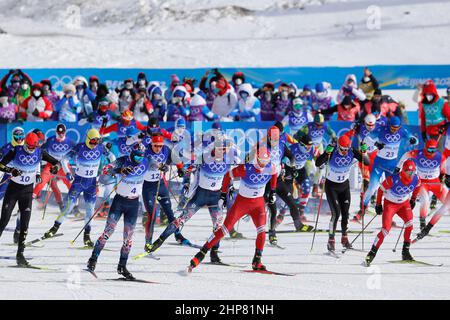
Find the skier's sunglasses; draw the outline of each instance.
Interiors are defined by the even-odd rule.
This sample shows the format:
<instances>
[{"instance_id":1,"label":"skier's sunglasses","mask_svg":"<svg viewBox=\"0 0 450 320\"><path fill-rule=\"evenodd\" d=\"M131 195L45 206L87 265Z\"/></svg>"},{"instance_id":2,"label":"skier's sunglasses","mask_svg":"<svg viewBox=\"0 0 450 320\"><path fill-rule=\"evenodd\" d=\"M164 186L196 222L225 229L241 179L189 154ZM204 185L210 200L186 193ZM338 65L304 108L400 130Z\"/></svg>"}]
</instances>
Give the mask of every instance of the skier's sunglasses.
<instances>
[{"instance_id":1,"label":"skier's sunglasses","mask_svg":"<svg viewBox=\"0 0 450 320\"><path fill-rule=\"evenodd\" d=\"M89 140L89 144L94 145L98 145L100 141L100 139L98 138L94 138Z\"/></svg>"},{"instance_id":2,"label":"skier's sunglasses","mask_svg":"<svg viewBox=\"0 0 450 320\"><path fill-rule=\"evenodd\" d=\"M156 148L161 148L165 145L161 144L153 144L153 147Z\"/></svg>"},{"instance_id":3,"label":"skier's sunglasses","mask_svg":"<svg viewBox=\"0 0 450 320\"><path fill-rule=\"evenodd\" d=\"M342 147L340 146L338 147L340 151L344 152L348 152L350 148L348 147Z\"/></svg>"},{"instance_id":4,"label":"skier's sunglasses","mask_svg":"<svg viewBox=\"0 0 450 320\"><path fill-rule=\"evenodd\" d=\"M429 153L433 153L437 152L437 149L435 148L427 148L427 152Z\"/></svg>"},{"instance_id":5,"label":"skier's sunglasses","mask_svg":"<svg viewBox=\"0 0 450 320\"><path fill-rule=\"evenodd\" d=\"M19 142L23 141L25 137L23 134L17 134L12 136L15 138L13 139Z\"/></svg>"}]
</instances>

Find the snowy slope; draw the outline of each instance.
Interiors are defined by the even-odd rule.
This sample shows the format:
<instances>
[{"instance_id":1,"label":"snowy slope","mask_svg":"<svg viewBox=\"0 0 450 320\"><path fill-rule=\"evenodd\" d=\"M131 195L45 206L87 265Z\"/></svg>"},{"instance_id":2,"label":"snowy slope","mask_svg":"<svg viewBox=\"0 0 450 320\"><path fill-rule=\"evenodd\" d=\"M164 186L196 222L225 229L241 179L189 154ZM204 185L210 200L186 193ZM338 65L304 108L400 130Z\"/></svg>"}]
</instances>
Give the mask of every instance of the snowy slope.
<instances>
[{"instance_id":1,"label":"snowy slope","mask_svg":"<svg viewBox=\"0 0 450 320\"><path fill-rule=\"evenodd\" d=\"M184 276L180 271L184 270L197 249L169 245L175 241L171 236L158 252L159 261L147 258L137 261L129 261L128 267L136 277L161 283L153 284L125 283L95 279L83 269L91 253L89 250L76 250L81 244L81 239L72 247L69 243L82 227L82 222L71 222L69 218L61 228L64 236L46 241L44 248L31 248L26 250L26 256L32 258L31 263L57 269L52 271L44 271L9 268L15 261L0 260L0 285L0 299L219 299L370 299L447 299L450 280L449 234L439 233L438 230L450 229L450 218L446 215L432 233L437 237L430 237L419 242L410 249L416 259L434 263L444 263L443 267L431 267L388 263L388 261L401 259L401 240L396 253L392 252L400 230L394 228L386 239L371 268L360 266L366 253L358 252L348 252L338 260L325 255L327 234L318 233L315 240L314 250L310 252L312 234L279 234L279 243L287 248L283 250L265 246L263 261L267 267L275 271L293 273L293 277L253 274L247 274L240 270L249 270L254 250L254 240L222 240L221 245L221 257L225 262L242 265L242 268L215 266L202 264L188 276ZM117 278L116 269L121 245L123 222L120 221L116 230L105 248L114 251L102 251L97 267L97 274L101 279ZM195 243L202 244L209 237L211 230L211 221L207 210L203 209L184 226L183 235ZM41 211L35 210L30 224L29 239L41 236L53 223L58 209L49 207L45 221L41 220ZM0 242L2 256L15 256L15 247L8 245L12 240L12 232L4 232ZM139 223L135 234L131 256L142 252L144 244L144 231ZM247 237L256 238L255 230L251 222L241 221L236 227ZM93 237L98 237L103 230L105 222L94 220L92 233ZM330 217L322 211L319 221L319 228L327 228ZM293 229L291 217L287 216L278 230ZM382 221L378 216L367 230L377 232ZM365 248L367 252L376 233L365 234ZM350 229L356 231L362 229L359 224L350 223ZM354 193L352 199L353 213L359 196ZM418 230L418 208L413 225ZM355 248L361 248L361 238L355 242ZM15 221L13 217L8 227L13 229ZM154 234L159 235L163 228L158 227ZM317 210L316 205L310 204L311 210ZM310 220L314 219L314 214L307 214ZM337 235L337 249L341 249ZM400 226L401 220L395 219ZM350 234L350 240L356 235Z\"/></svg>"},{"instance_id":2,"label":"snowy slope","mask_svg":"<svg viewBox=\"0 0 450 320\"><path fill-rule=\"evenodd\" d=\"M152 67L168 68L216 66L220 67L295 66L398 64L449 64L449 44L445 36L450 24L450 2L442 0L381 0L377 1L355 0L299 0L293 1L253 0L249 1L225 0L208 1L182 0L159 1L153 0L86 1L78 0L2 0L0 4L0 27L4 32L0 37L0 59L2 67ZM377 14L371 5L377 5L380 11L380 29L373 28Z\"/></svg>"}]
</instances>

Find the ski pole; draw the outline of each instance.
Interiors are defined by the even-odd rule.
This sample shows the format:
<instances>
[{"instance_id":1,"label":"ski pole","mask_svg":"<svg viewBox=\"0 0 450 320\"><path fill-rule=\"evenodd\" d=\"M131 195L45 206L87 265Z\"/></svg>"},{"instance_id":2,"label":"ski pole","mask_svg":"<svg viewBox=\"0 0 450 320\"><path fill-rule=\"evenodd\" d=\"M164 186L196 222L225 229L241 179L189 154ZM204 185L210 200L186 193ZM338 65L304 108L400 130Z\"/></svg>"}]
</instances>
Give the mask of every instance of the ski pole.
<instances>
[{"instance_id":1,"label":"ski pole","mask_svg":"<svg viewBox=\"0 0 450 320\"><path fill-rule=\"evenodd\" d=\"M0 186L4 184L9 181L12 177L11 174L7 179L0 183Z\"/></svg>"},{"instance_id":2,"label":"ski pole","mask_svg":"<svg viewBox=\"0 0 450 320\"><path fill-rule=\"evenodd\" d=\"M353 240L353 241L349 244L352 245L362 233L371 223L377 216L378 215L375 215L364 228ZM345 248L342 252L343 253L345 253L348 249L349 248Z\"/></svg>"},{"instance_id":3,"label":"ski pole","mask_svg":"<svg viewBox=\"0 0 450 320\"><path fill-rule=\"evenodd\" d=\"M46 208L50 198L51 192L49 192L50 187L51 183L52 182L54 178L52 178L48 183L46 191L46 196L43 211L42 220L44 220L46 211Z\"/></svg>"},{"instance_id":4,"label":"ski pole","mask_svg":"<svg viewBox=\"0 0 450 320\"><path fill-rule=\"evenodd\" d=\"M72 240L69 242L73 245L76 240L81 234L83 231L89 224L103 206L110 197L115 190L116 192L116 190L118 186L126 176L124 173L121 178L117 184L114 187L105 199L97 208L92 215L88 221L83 227L73 240Z\"/></svg>"},{"instance_id":5,"label":"ski pole","mask_svg":"<svg viewBox=\"0 0 450 320\"><path fill-rule=\"evenodd\" d=\"M399 234L397 241L393 250L393 252L396 252L396 249L399 242L399 240L403 232L404 228L405 225L403 224L402 228Z\"/></svg>"},{"instance_id":6,"label":"ski pole","mask_svg":"<svg viewBox=\"0 0 450 320\"><path fill-rule=\"evenodd\" d=\"M323 195L325 192L325 186L324 184L324 188L322 191L319 203L318 210L316 218L313 236L310 252L311 250L312 252L315 239L318 222L321 207L323 199ZM331 154L332 153L328 154L327 164L325 170L325 180L327 177L329 164L330 156L331 158ZM326 184L326 181L325 182Z\"/></svg>"},{"instance_id":7,"label":"ski pole","mask_svg":"<svg viewBox=\"0 0 450 320\"><path fill-rule=\"evenodd\" d=\"M151 230L153 230L155 220L156 210L157 203L160 186L160 183L162 179L159 179L157 185L156 193L155 196L153 204L152 212L150 218L149 216L150 221L148 233Z\"/></svg>"}]
</instances>

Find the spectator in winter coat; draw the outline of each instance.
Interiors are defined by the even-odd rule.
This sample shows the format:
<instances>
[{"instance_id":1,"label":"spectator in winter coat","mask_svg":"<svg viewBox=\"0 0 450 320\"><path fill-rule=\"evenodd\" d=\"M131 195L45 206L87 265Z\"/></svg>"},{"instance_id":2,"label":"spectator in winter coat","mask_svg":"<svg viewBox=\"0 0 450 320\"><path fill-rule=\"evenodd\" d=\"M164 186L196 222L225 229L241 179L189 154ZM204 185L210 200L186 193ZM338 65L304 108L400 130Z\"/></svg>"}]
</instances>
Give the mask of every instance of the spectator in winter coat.
<instances>
[{"instance_id":1,"label":"spectator in winter coat","mask_svg":"<svg viewBox=\"0 0 450 320\"><path fill-rule=\"evenodd\" d=\"M393 116L397 116L401 118L402 117L402 113L398 103L394 100L393 100L391 96L387 95L383 95L381 89L376 89L370 100L366 100L362 103L362 107L361 120L363 120L367 114L379 113L383 116L389 118Z\"/></svg>"},{"instance_id":2,"label":"spectator in winter coat","mask_svg":"<svg viewBox=\"0 0 450 320\"><path fill-rule=\"evenodd\" d=\"M154 82L150 82L147 92L148 92L148 96L150 101L153 106L153 112L152 117L156 117L159 121L163 121L164 118L167 110L167 103L165 99L164 100L163 92L160 86L159 82L153 81Z\"/></svg>"},{"instance_id":3,"label":"spectator in winter coat","mask_svg":"<svg viewBox=\"0 0 450 320\"><path fill-rule=\"evenodd\" d=\"M315 93L313 93L312 100L313 111L316 112L324 110L328 110L336 104L331 94L331 84L327 82L320 82L315 85ZM329 121L332 115L324 115L324 120Z\"/></svg>"},{"instance_id":4,"label":"spectator in winter coat","mask_svg":"<svg viewBox=\"0 0 450 320\"><path fill-rule=\"evenodd\" d=\"M129 111L130 109L133 113L134 119L140 122L148 122L150 115L154 112L153 107L151 103L146 94L146 88L142 87L138 89L138 93L136 94L134 98L131 102L129 106Z\"/></svg>"},{"instance_id":5,"label":"spectator in winter coat","mask_svg":"<svg viewBox=\"0 0 450 320\"><path fill-rule=\"evenodd\" d=\"M63 95L55 107L59 114L59 121L74 122L78 122L78 114L81 113L81 105L76 95L76 87L72 84L68 84L63 87Z\"/></svg>"},{"instance_id":6,"label":"spectator in winter coat","mask_svg":"<svg viewBox=\"0 0 450 320\"><path fill-rule=\"evenodd\" d=\"M9 102L9 98L8 95L7 90L1 90L0 93L0 122L1 124L10 123L16 120L16 114L18 110L17 106L14 104Z\"/></svg>"},{"instance_id":7,"label":"spectator in winter coat","mask_svg":"<svg viewBox=\"0 0 450 320\"><path fill-rule=\"evenodd\" d=\"M21 70L20 69L16 70L11 69L0 81L0 89L5 90L6 90L7 94L10 99L16 96L21 85L22 81L22 79L27 79L29 85L33 82L31 78L25 73ZM10 83L11 84L7 85L7 82L10 77L11 77Z\"/></svg>"},{"instance_id":8,"label":"spectator in winter coat","mask_svg":"<svg viewBox=\"0 0 450 320\"><path fill-rule=\"evenodd\" d=\"M230 121L230 114L235 108L237 104L237 97L235 92L232 86L228 83L224 77L221 77L217 82L214 89L215 96L211 111L218 116L220 120L226 121Z\"/></svg>"},{"instance_id":9,"label":"spectator in winter coat","mask_svg":"<svg viewBox=\"0 0 450 320\"><path fill-rule=\"evenodd\" d=\"M93 103L96 97L94 93L89 89L87 81L83 76L77 76L73 82L75 86L76 90L76 95L80 103L81 111L80 118L85 118L94 111Z\"/></svg>"},{"instance_id":10,"label":"spectator in winter coat","mask_svg":"<svg viewBox=\"0 0 450 320\"><path fill-rule=\"evenodd\" d=\"M116 92L120 94L120 92L124 89L130 90L129 91L131 96L134 97L135 93L136 93L135 86L133 79L129 78L124 80L123 85L117 88L116 87Z\"/></svg>"},{"instance_id":11,"label":"spectator in winter coat","mask_svg":"<svg viewBox=\"0 0 450 320\"><path fill-rule=\"evenodd\" d=\"M167 102L170 102L173 92L174 89L181 84L181 82L179 78L176 74L172 74L171 77L171 82L169 87L164 93L164 97Z\"/></svg>"},{"instance_id":12,"label":"spectator in winter coat","mask_svg":"<svg viewBox=\"0 0 450 320\"><path fill-rule=\"evenodd\" d=\"M188 107L189 109L189 104L190 96L187 91L185 87L180 85L174 88L172 96L167 108L167 121L175 121L180 118L185 118L185 120L189 113Z\"/></svg>"},{"instance_id":13,"label":"spectator in winter coat","mask_svg":"<svg viewBox=\"0 0 450 320\"><path fill-rule=\"evenodd\" d=\"M60 99L57 93L53 91L51 81L47 79L43 79L45 80L41 80L42 90L43 96L47 98L51 103L54 109L51 118L48 120L52 120L57 121L58 119L58 114L55 110L55 107L57 103Z\"/></svg>"},{"instance_id":14,"label":"spectator in winter coat","mask_svg":"<svg viewBox=\"0 0 450 320\"><path fill-rule=\"evenodd\" d=\"M89 88L94 95L97 95L97 91L99 87L100 83L100 82L98 77L93 75L89 77Z\"/></svg>"},{"instance_id":15,"label":"spectator in winter coat","mask_svg":"<svg viewBox=\"0 0 450 320\"><path fill-rule=\"evenodd\" d=\"M310 109L312 109L313 99L313 92L310 84L305 84L302 91L299 95L299 98L302 100L303 106L307 107Z\"/></svg>"},{"instance_id":16,"label":"spectator in winter coat","mask_svg":"<svg viewBox=\"0 0 450 320\"><path fill-rule=\"evenodd\" d=\"M238 95L238 102L236 108L231 112L230 116L234 117L235 121L241 121L250 122L261 121L261 118L260 114L261 110L261 106L259 100L253 95L254 91L250 83L244 83L239 86Z\"/></svg>"},{"instance_id":17,"label":"spectator in winter coat","mask_svg":"<svg viewBox=\"0 0 450 320\"><path fill-rule=\"evenodd\" d=\"M42 90L42 85L39 83L35 83L31 89L31 96L26 99L20 106L19 111L22 118L30 122L41 122L51 117L53 112L53 107L50 101L43 95Z\"/></svg>"},{"instance_id":18,"label":"spectator in winter coat","mask_svg":"<svg viewBox=\"0 0 450 320\"><path fill-rule=\"evenodd\" d=\"M427 80L424 85L419 85L414 95L413 99L418 102L419 108L419 121L423 140L425 141L431 139L437 140L439 134L439 130L450 118L450 108L449 103L439 96L435 85L432 80Z\"/></svg>"},{"instance_id":19,"label":"spectator in winter coat","mask_svg":"<svg viewBox=\"0 0 450 320\"><path fill-rule=\"evenodd\" d=\"M20 83L20 87L14 96L11 101L15 104L19 106L30 96L31 92L31 83L28 78L22 78Z\"/></svg>"},{"instance_id":20,"label":"spectator in winter coat","mask_svg":"<svg viewBox=\"0 0 450 320\"><path fill-rule=\"evenodd\" d=\"M235 72L232 77L232 85L236 93L237 92L239 91L239 86L244 83L246 82L246 80L245 76L243 72L237 71L239 72Z\"/></svg>"},{"instance_id":21,"label":"spectator in winter coat","mask_svg":"<svg viewBox=\"0 0 450 320\"><path fill-rule=\"evenodd\" d=\"M211 71L207 70L202 78L201 78L199 86L200 90L204 92L206 96L206 100L208 108L212 109L212 107L214 100L216 96L215 90L217 82L221 76L217 70L216 68L214 71L215 75L210 78L208 82L208 79L210 72ZM207 80L209 85L206 85Z\"/></svg>"},{"instance_id":22,"label":"spectator in winter coat","mask_svg":"<svg viewBox=\"0 0 450 320\"><path fill-rule=\"evenodd\" d=\"M336 113L337 111L338 115L337 121L354 121L359 118L360 107L359 103L355 102L350 95L344 97L343 101L339 104L326 110L321 111L324 115Z\"/></svg>"},{"instance_id":23,"label":"spectator in winter coat","mask_svg":"<svg viewBox=\"0 0 450 320\"><path fill-rule=\"evenodd\" d=\"M191 98L190 105L190 110L188 118L188 121L200 121L207 120L211 121L214 120L218 120L219 116L215 114L207 107L204 92L199 91Z\"/></svg>"},{"instance_id":24,"label":"spectator in winter coat","mask_svg":"<svg viewBox=\"0 0 450 320\"><path fill-rule=\"evenodd\" d=\"M132 89L122 88L119 92L118 105L118 110L120 115L123 111L130 109L129 108L129 106L133 100L133 97L131 92L135 90Z\"/></svg>"},{"instance_id":25,"label":"spectator in winter coat","mask_svg":"<svg viewBox=\"0 0 450 320\"><path fill-rule=\"evenodd\" d=\"M275 98L274 87L273 83L265 83L262 88L257 90L254 95L259 99L261 107L261 121L275 121Z\"/></svg>"},{"instance_id":26,"label":"spectator in winter coat","mask_svg":"<svg viewBox=\"0 0 450 320\"><path fill-rule=\"evenodd\" d=\"M145 73L141 72L138 75L137 80L135 84L135 91L137 92L142 88L146 89L148 86L148 81L146 76Z\"/></svg>"},{"instance_id":27,"label":"spectator in winter coat","mask_svg":"<svg viewBox=\"0 0 450 320\"><path fill-rule=\"evenodd\" d=\"M275 99L275 120L278 121L282 121L285 117L291 110L292 106L292 101L294 97L290 93L290 91L291 87L285 83L281 83L276 94Z\"/></svg>"},{"instance_id":28,"label":"spectator in winter coat","mask_svg":"<svg viewBox=\"0 0 450 320\"><path fill-rule=\"evenodd\" d=\"M363 101L367 98L363 91L359 88L357 86L356 76L353 74L349 74L348 76L347 74L345 81L343 85L340 89L338 93L336 101L338 102L336 103L342 103L344 97L349 96L356 102L358 103Z\"/></svg>"},{"instance_id":29,"label":"spectator in winter coat","mask_svg":"<svg viewBox=\"0 0 450 320\"><path fill-rule=\"evenodd\" d=\"M373 93L374 95L375 90L379 89L379 84L377 80L369 69L367 67L365 68L364 69L364 74L359 84L359 88L363 91L366 96L367 101L368 100L372 99Z\"/></svg>"}]
</instances>

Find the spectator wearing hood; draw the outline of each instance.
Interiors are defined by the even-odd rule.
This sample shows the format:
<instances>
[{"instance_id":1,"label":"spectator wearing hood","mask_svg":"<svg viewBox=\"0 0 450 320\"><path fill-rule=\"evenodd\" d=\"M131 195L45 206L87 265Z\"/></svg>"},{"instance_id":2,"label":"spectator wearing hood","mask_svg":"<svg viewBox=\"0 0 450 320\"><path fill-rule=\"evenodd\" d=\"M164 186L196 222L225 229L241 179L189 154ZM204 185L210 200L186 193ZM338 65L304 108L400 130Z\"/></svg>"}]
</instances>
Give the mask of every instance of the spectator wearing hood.
<instances>
[{"instance_id":1,"label":"spectator wearing hood","mask_svg":"<svg viewBox=\"0 0 450 320\"><path fill-rule=\"evenodd\" d=\"M181 84L181 82L179 78L176 74L172 74L171 77L171 82L169 88L165 90L164 95L165 100L168 102L171 100L174 89Z\"/></svg>"},{"instance_id":2,"label":"spectator wearing hood","mask_svg":"<svg viewBox=\"0 0 450 320\"><path fill-rule=\"evenodd\" d=\"M336 103L333 98L331 94L331 84L327 82L320 82L315 84L315 91L312 96L312 106L315 113L320 112L324 110L327 110L335 106ZM332 116L328 114L324 116L324 121L329 121Z\"/></svg>"},{"instance_id":3,"label":"spectator wearing hood","mask_svg":"<svg viewBox=\"0 0 450 320\"><path fill-rule=\"evenodd\" d=\"M50 101L43 95L42 90L42 83L35 83L31 88L31 94L20 106L19 111L22 118L30 122L41 122L51 117L53 112L53 107Z\"/></svg>"},{"instance_id":4,"label":"spectator wearing hood","mask_svg":"<svg viewBox=\"0 0 450 320\"><path fill-rule=\"evenodd\" d=\"M188 109L189 104L190 96L185 87L181 85L175 87L170 101L167 107L167 121L175 121L180 118L185 118L190 114Z\"/></svg>"},{"instance_id":5,"label":"spectator wearing hood","mask_svg":"<svg viewBox=\"0 0 450 320\"><path fill-rule=\"evenodd\" d=\"M95 110L93 104L95 101L96 95L92 92L88 86L88 83L85 77L78 76L74 79L73 83L76 89L76 95L80 103L81 111L80 117L85 118Z\"/></svg>"},{"instance_id":6,"label":"spectator wearing hood","mask_svg":"<svg viewBox=\"0 0 450 320\"><path fill-rule=\"evenodd\" d=\"M74 122L78 122L78 114L80 114L82 109L80 102L76 95L76 87L72 84L68 84L63 87L63 95L62 97L55 106L56 111L57 109L59 119L57 120L59 121Z\"/></svg>"},{"instance_id":7,"label":"spectator wearing hood","mask_svg":"<svg viewBox=\"0 0 450 320\"><path fill-rule=\"evenodd\" d=\"M283 121L283 120L287 114L291 111L292 107L292 102L293 98L291 89L292 87L285 83L281 83L278 88L278 92L276 93L275 100L275 120L278 121Z\"/></svg>"},{"instance_id":8,"label":"spectator wearing hood","mask_svg":"<svg viewBox=\"0 0 450 320\"><path fill-rule=\"evenodd\" d=\"M134 119L140 122L148 122L150 115L154 112L152 104L148 98L146 92L146 88L142 87L138 89L138 91L134 98L131 102L129 106L129 110L133 112Z\"/></svg>"},{"instance_id":9,"label":"spectator wearing hood","mask_svg":"<svg viewBox=\"0 0 450 320\"><path fill-rule=\"evenodd\" d=\"M100 83L99 78L96 76L94 75L89 77L89 88L95 96L96 94L97 96L97 91L99 87Z\"/></svg>"},{"instance_id":10,"label":"spectator wearing hood","mask_svg":"<svg viewBox=\"0 0 450 320\"><path fill-rule=\"evenodd\" d=\"M211 111L218 116L220 120L230 121L230 115L232 111L236 108L237 102L237 96L233 88L226 80L222 75L218 80L215 86L214 91L215 96Z\"/></svg>"},{"instance_id":11,"label":"spectator wearing hood","mask_svg":"<svg viewBox=\"0 0 450 320\"><path fill-rule=\"evenodd\" d=\"M359 88L363 91L366 96L366 100L371 100L374 93L378 88L379 90L379 85L378 81L372 73L366 66L364 69L364 74L359 84Z\"/></svg>"},{"instance_id":12,"label":"spectator wearing hood","mask_svg":"<svg viewBox=\"0 0 450 320\"><path fill-rule=\"evenodd\" d=\"M257 90L254 95L259 99L261 108L261 121L275 121L275 102L274 83L265 83L262 88Z\"/></svg>"},{"instance_id":13,"label":"spectator wearing hood","mask_svg":"<svg viewBox=\"0 0 450 320\"><path fill-rule=\"evenodd\" d=\"M204 92L198 91L191 99L190 103L188 121L199 121L210 120L208 121L218 120L218 115L216 115L207 107Z\"/></svg>"},{"instance_id":14,"label":"spectator wearing hood","mask_svg":"<svg viewBox=\"0 0 450 320\"><path fill-rule=\"evenodd\" d=\"M215 90L217 83L218 80L223 77L217 69L213 69L214 76L210 77L209 79L210 71L211 70L207 70L202 78L201 78L199 86L200 90L204 92L206 96L205 99L207 103L208 108L212 109L213 104L216 96ZM208 81L208 85L206 84Z\"/></svg>"},{"instance_id":15,"label":"spectator wearing hood","mask_svg":"<svg viewBox=\"0 0 450 320\"><path fill-rule=\"evenodd\" d=\"M312 88L310 84L305 84L302 91L299 95L300 100L301 99L304 106L309 108L312 109L313 99L313 92Z\"/></svg>"},{"instance_id":16,"label":"spectator wearing hood","mask_svg":"<svg viewBox=\"0 0 450 320\"><path fill-rule=\"evenodd\" d=\"M236 108L230 114L236 121L253 122L262 120L260 115L261 111L261 106L260 102L254 95L254 90L250 83L244 83L239 86L238 95L238 102Z\"/></svg>"},{"instance_id":17,"label":"spectator wearing hood","mask_svg":"<svg viewBox=\"0 0 450 320\"><path fill-rule=\"evenodd\" d=\"M18 107L14 104L10 102L9 101L7 90L0 90L0 122L1 124L10 123L16 120L16 114L18 111Z\"/></svg>"},{"instance_id":18,"label":"spectator wearing hood","mask_svg":"<svg viewBox=\"0 0 450 320\"><path fill-rule=\"evenodd\" d=\"M20 69L16 70L11 69L0 81L0 89L5 90L7 94L10 99L15 97L21 87L22 81L23 79L27 79L28 86L29 84L30 86L32 82L33 83L32 79L25 73L21 70ZM8 80L11 76L10 84L8 86L7 84ZM28 94L27 98L29 96L29 92L28 90Z\"/></svg>"},{"instance_id":19,"label":"spectator wearing hood","mask_svg":"<svg viewBox=\"0 0 450 320\"><path fill-rule=\"evenodd\" d=\"M422 137L424 141L431 139L437 140L439 133L439 129L445 125L446 121L450 120L450 110L449 103L439 96L435 85L432 80L428 80L423 85L419 85L413 97L413 98L418 104L419 110L418 114Z\"/></svg>"},{"instance_id":20,"label":"spectator wearing hood","mask_svg":"<svg viewBox=\"0 0 450 320\"><path fill-rule=\"evenodd\" d=\"M148 85L148 81L146 76L144 72L140 72L138 75L137 80L135 84L135 91L138 92L140 91L138 90L142 88L147 89Z\"/></svg>"},{"instance_id":21,"label":"spectator wearing hood","mask_svg":"<svg viewBox=\"0 0 450 320\"><path fill-rule=\"evenodd\" d=\"M347 96L350 96L355 103L358 103L363 101L366 100L366 96L363 91L359 87L358 89L356 77L354 74L350 74L348 75L347 75L344 83L340 89L337 95L337 100L336 98L337 103L342 103L343 99Z\"/></svg>"},{"instance_id":22,"label":"spectator wearing hood","mask_svg":"<svg viewBox=\"0 0 450 320\"><path fill-rule=\"evenodd\" d=\"M46 79L42 80L41 79L42 91L42 96L46 98L51 102L52 106L56 105L56 104L60 99L58 95L53 90L52 85L50 80Z\"/></svg>"},{"instance_id":23,"label":"spectator wearing hood","mask_svg":"<svg viewBox=\"0 0 450 320\"><path fill-rule=\"evenodd\" d=\"M159 121L163 121L164 118L167 111L167 102L164 97L163 92L159 83L160 82L153 81L149 83L148 91L147 89L149 99L153 107L153 112L152 117L156 117Z\"/></svg>"},{"instance_id":24,"label":"spectator wearing hood","mask_svg":"<svg viewBox=\"0 0 450 320\"><path fill-rule=\"evenodd\" d=\"M347 95L349 96L345 96L341 103L330 108L326 110L320 112L325 115L330 115L336 112L338 113L337 120L340 121L354 121L359 118L360 107L358 103L353 100L351 95Z\"/></svg>"}]
</instances>

